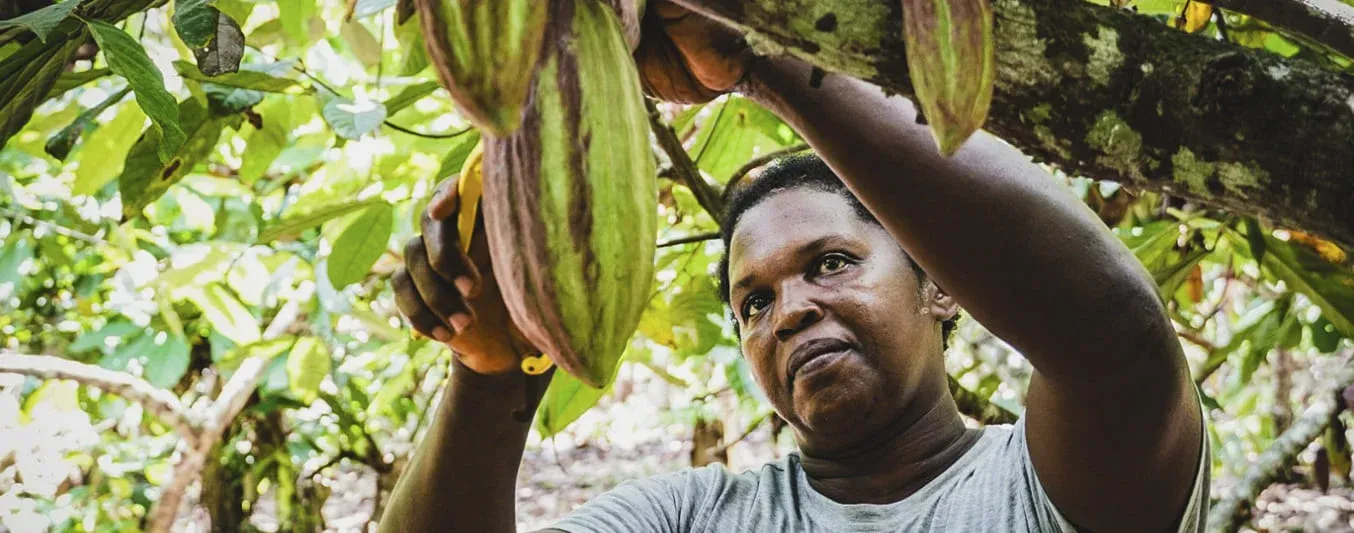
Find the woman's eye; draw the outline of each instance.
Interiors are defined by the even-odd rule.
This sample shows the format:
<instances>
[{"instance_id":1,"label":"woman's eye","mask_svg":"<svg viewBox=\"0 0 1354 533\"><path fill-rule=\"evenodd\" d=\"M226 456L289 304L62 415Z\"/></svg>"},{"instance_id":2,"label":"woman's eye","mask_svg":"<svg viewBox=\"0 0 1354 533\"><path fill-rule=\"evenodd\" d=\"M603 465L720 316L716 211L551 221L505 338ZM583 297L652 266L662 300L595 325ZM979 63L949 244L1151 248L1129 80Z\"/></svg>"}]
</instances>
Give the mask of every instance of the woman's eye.
<instances>
[{"instance_id":1,"label":"woman's eye","mask_svg":"<svg viewBox=\"0 0 1354 533\"><path fill-rule=\"evenodd\" d=\"M751 318L761 311L768 303L767 298L761 295L753 295L745 300L743 306L743 314L745 319Z\"/></svg>"},{"instance_id":2,"label":"woman's eye","mask_svg":"<svg viewBox=\"0 0 1354 533\"><path fill-rule=\"evenodd\" d=\"M818 264L818 274L824 274L831 273L846 267L850 262L844 255L837 253L824 255Z\"/></svg>"}]
</instances>

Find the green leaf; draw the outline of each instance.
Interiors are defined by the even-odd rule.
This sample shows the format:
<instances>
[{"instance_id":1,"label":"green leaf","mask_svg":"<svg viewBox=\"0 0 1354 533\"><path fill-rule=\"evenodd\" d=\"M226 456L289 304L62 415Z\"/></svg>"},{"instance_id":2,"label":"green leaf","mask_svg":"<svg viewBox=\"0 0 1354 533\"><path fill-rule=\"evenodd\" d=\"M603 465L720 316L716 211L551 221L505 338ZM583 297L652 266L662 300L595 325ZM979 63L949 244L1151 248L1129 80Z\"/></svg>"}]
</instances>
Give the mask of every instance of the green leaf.
<instances>
[{"instance_id":1,"label":"green leaf","mask_svg":"<svg viewBox=\"0 0 1354 533\"><path fill-rule=\"evenodd\" d=\"M129 87L110 95L97 105L81 113L74 121L48 140L44 147L45 151L54 158L64 161L76 142L82 134L93 126L93 121L105 110L121 101L130 91Z\"/></svg>"},{"instance_id":2,"label":"green leaf","mask_svg":"<svg viewBox=\"0 0 1354 533\"><path fill-rule=\"evenodd\" d=\"M246 184L252 184L264 175L287 145L291 132L295 128L290 107L294 103L288 98L275 98L264 104L263 108L257 110L262 120L262 128L254 131L249 135L238 174L240 181Z\"/></svg>"},{"instance_id":3,"label":"green leaf","mask_svg":"<svg viewBox=\"0 0 1354 533\"><path fill-rule=\"evenodd\" d=\"M401 92L385 101L384 104L388 114L393 116L400 111L436 91L440 86L439 82L431 81L425 82L405 87Z\"/></svg>"},{"instance_id":4,"label":"green leaf","mask_svg":"<svg viewBox=\"0 0 1354 533\"><path fill-rule=\"evenodd\" d=\"M175 69L184 78L236 88L275 93L295 93L300 87L295 80L276 76L267 73L254 70L250 70L250 66L242 67L241 71L211 76L204 75L190 63L180 60L174 62Z\"/></svg>"},{"instance_id":5,"label":"green leaf","mask_svg":"<svg viewBox=\"0 0 1354 533\"><path fill-rule=\"evenodd\" d=\"M144 369L145 379L153 385L162 388L169 388L177 384L187 370L190 362L190 348L185 339L176 335L168 335L167 340L162 344L158 344L147 354Z\"/></svg>"},{"instance_id":6,"label":"green leaf","mask_svg":"<svg viewBox=\"0 0 1354 533\"><path fill-rule=\"evenodd\" d=\"M339 289L361 280L385 251L393 230L393 207L383 203L368 208L347 226L334 241L331 254L327 260L327 273L329 281L334 288Z\"/></svg>"},{"instance_id":7,"label":"green leaf","mask_svg":"<svg viewBox=\"0 0 1354 533\"><path fill-rule=\"evenodd\" d=\"M45 99L51 99L59 96L69 90L83 85L106 76L112 73L111 69L105 68L98 68L75 72L62 72L57 78L47 95Z\"/></svg>"},{"instance_id":8,"label":"green leaf","mask_svg":"<svg viewBox=\"0 0 1354 533\"><path fill-rule=\"evenodd\" d=\"M11 283L17 284L23 280L25 275L18 269L28 260L34 256L34 245L30 238L17 238L6 244L0 255L0 286ZM8 309L7 305L0 309ZM0 293L6 292L0 289Z\"/></svg>"},{"instance_id":9,"label":"green leaf","mask_svg":"<svg viewBox=\"0 0 1354 533\"><path fill-rule=\"evenodd\" d=\"M98 20L92 20L87 23L113 71L128 80L137 98L138 103L160 133L155 146L161 162L169 163L187 138L180 126L179 108L173 96L165 89L163 77L142 48L133 38L114 26Z\"/></svg>"},{"instance_id":10,"label":"green leaf","mask_svg":"<svg viewBox=\"0 0 1354 533\"><path fill-rule=\"evenodd\" d=\"M1187 278L1197 264L1211 252L1207 249L1199 248L1189 253L1181 260L1166 268L1151 272L1160 290L1162 297L1167 300L1171 299Z\"/></svg>"},{"instance_id":11,"label":"green leaf","mask_svg":"<svg viewBox=\"0 0 1354 533\"><path fill-rule=\"evenodd\" d=\"M443 158L434 180L438 183L454 174L459 173L466 160L480 141L481 136L478 131L471 131L459 136L455 140L456 144L451 147Z\"/></svg>"},{"instance_id":12,"label":"green leaf","mask_svg":"<svg viewBox=\"0 0 1354 533\"><path fill-rule=\"evenodd\" d=\"M76 195L91 195L99 190L122 171L125 159L130 149L137 141L145 124L146 117L139 106L129 104L121 107L113 119L90 133L80 154L80 163L75 172L75 179L71 192Z\"/></svg>"},{"instance_id":13,"label":"green leaf","mask_svg":"<svg viewBox=\"0 0 1354 533\"><path fill-rule=\"evenodd\" d=\"M194 303L202 312L204 317L216 332L240 345L246 345L259 340L261 336L258 321L242 303L222 285L215 283L202 287L187 287L183 292L186 299Z\"/></svg>"},{"instance_id":14,"label":"green leaf","mask_svg":"<svg viewBox=\"0 0 1354 533\"><path fill-rule=\"evenodd\" d=\"M316 398L322 381L329 375L331 367L331 359L327 346L314 337L301 337L293 346L286 362L286 368L290 390L293 395L305 402L311 402Z\"/></svg>"},{"instance_id":15,"label":"green leaf","mask_svg":"<svg viewBox=\"0 0 1354 533\"><path fill-rule=\"evenodd\" d=\"M1322 353L1330 353L1335 351L1339 346L1340 340L1343 338L1330 321L1323 316L1310 325L1313 345Z\"/></svg>"},{"instance_id":16,"label":"green leaf","mask_svg":"<svg viewBox=\"0 0 1354 533\"><path fill-rule=\"evenodd\" d=\"M48 35L62 22L69 17L74 10L80 5L81 0L65 0L10 19L0 21L0 30L15 27L23 27L33 32L41 42L46 43Z\"/></svg>"},{"instance_id":17,"label":"green leaf","mask_svg":"<svg viewBox=\"0 0 1354 533\"><path fill-rule=\"evenodd\" d=\"M591 408L607 393L607 389L597 389L588 386L566 372L556 370L538 408L537 414L536 427L543 438L548 438L560 432Z\"/></svg>"},{"instance_id":18,"label":"green leaf","mask_svg":"<svg viewBox=\"0 0 1354 533\"><path fill-rule=\"evenodd\" d=\"M903 34L908 69L922 113L942 154L951 156L985 121L992 98L995 75L995 45L993 13L988 0L903 0L904 22Z\"/></svg>"},{"instance_id":19,"label":"green leaf","mask_svg":"<svg viewBox=\"0 0 1354 533\"><path fill-rule=\"evenodd\" d=\"M125 220L136 218L144 207L157 199L214 150L228 119L210 117L196 99L190 98L180 103L176 115L180 115L189 133L188 142L180 142L178 148L169 154L169 160L162 159L163 147L159 130L152 128L147 130L128 152L119 181L119 188L123 205L123 216Z\"/></svg>"},{"instance_id":20,"label":"green leaf","mask_svg":"<svg viewBox=\"0 0 1354 533\"><path fill-rule=\"evenodd\" d=\"M315 16L317 7L315 2L311 0L278 0L277 2L281 24L284 31L295 43L307 47L312 41L310 30L310 19Z\"/></svg>"},{"instance_id":21,"label":"green leaf","mask_svg":"<svg viewBox=\"0 0 1354 533\"><path fill-rule=\"evenodd\" d=\"M246 23L255 6L253 2L246 0L211 0L209 4L220 12L228 16L233 20L242 23Z\"/></svg>"},{"instance_id":22,"label":"green leaf","mask_svg":"<svg viewBox=\"0 0 1354 533\"><path fill-rule=\"evenodd\" d=\"M324 103L322 110L322 116L340 138L354 140L379 129L387 115L386 107L378 102L367 102L359 104L345 98L332 95L322 96Z\"/></svg>"},{"instance_id":23,"label":"green leaf","mask_svg":"<svg viewBox=\"0 0 1354 533\"><path fill-rule=\"evenodd\" d=\"M1280 240L1271 236L1265 236L1266 253L1262 264L1292 288L1303 294L1322 310L1322 317L1329 321L1345 337L1354 337L1354 271L1328 261L1307 247Z\"/></svg>"},{"instance_id":24,"label":"green leaf","mask_svg":"<svg viewBox=\"0 0 1354 533\"><path fill-rule=\"evenodd\" d=\"M1258 222L1253 218L1246 218L1245 222L1246 234L1246 239L1249 245L1252 256L1257 262L1262 261L1266 252L1266 243L1265 239L1266 233L1260 227Z\"/></svg>"},{"instance_id":25,"label":"green leaf","mask_svg":"<svg viewBox=\"0 0 1354 533\"><path fill-rule=\"evenodd\" d=\"M209 4L209 0L175 0L174 13L172 20L175 29L182 41L190 48L204 48L216 38L218 11Z\"/></svg>"},{"instance_id":26,"label":"green leaf","mask_svg":"<svg viewBox=\"0 0 1354 533\"><path fill-rule=\"evenodd\" d=\"M346 200L305 209L298 212L288 212L280 221L269 226L261 231L255 242L262 244L275 240L293 236L301 232L347 214L383 203L385 202L377 197L363 200Z\"/></svg>"},{"instance_id":27,"label":"green leaf","mask_svg":"<svg viewBox=\"0 0 1354 533\"><path fill-rule=\"evenodd\" d=\"M142 330L143 328L127 320L119 319L108 323L98 330L87 332L82 334L65 349L69 353L78 353L97 349L102 350L106 345L106 340L111 337L116 338L125 337Z\"/></svg>"},{"instance_id":28,"label":"green leaf","mask_svg":"<svg viewBox=\"0 0 1354 533\"><path fill-rule=\"evenodd\" d=\"M415 14L397 27L396 38L400 44L402 56L396 73L401 76L412 76L416 75L428 67L429 63L423 39L418 15Z\"/></svg>"},{"instance_id":29,"label":"green leaf","mask_svg":"<svg viewBox=\"0 0 1354 533\"><path fill-rule=\"evenodd\" d=\"M132 360L143 358L155 348L154 336L143 332L130 341L125 339L115 350L101 358L98 362L99 366L110 370L125 371Z\"/></svg>"},{"instance_id":30,"label":"green leaf","mask_svg":"<svg viewBox=\"0 0 1354 533\"><path fill-rule=\"evenodd\" d=\"M10 137L22 129L29 121L35 108L48 95L71 56L80 45L80 39L71 39L58 46L48 46L37 40L31 41L12 54L0 61L0 148L4 147Z\"/></svg>"}]
</instances>

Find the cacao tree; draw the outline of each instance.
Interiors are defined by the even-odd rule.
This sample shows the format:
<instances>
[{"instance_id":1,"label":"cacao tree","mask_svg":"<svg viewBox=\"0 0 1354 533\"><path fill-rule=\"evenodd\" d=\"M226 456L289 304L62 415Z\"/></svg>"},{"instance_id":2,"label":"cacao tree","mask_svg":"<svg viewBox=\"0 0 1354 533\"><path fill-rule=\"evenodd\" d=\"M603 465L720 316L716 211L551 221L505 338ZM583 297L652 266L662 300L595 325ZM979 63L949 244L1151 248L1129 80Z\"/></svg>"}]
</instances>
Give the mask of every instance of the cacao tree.
<instances>
[{"instance_id":1,"label":"cacao tree","mask_svg":"<svg viewBox=\"0 0 1354 533\"><path fill-rule=\"evenodd\" d=\"M676 426L689 433L679 460L737 460L740 448L774 450L777 422L750 377L712 279L723 193L775 157L808 149L794 131L766 110L734 94L695 106L653 102L608 75L635 45L639 2L571 2L617 27L576 29L588 48L532 47L548 34L495 36L487 50L511 59L495 66L568 63L569 54L606 54L574 87L535 77L535 66L518 68L529 86L468 87L480 65L456 63L457 42L474 41L489 13L456 12L448 1L29 0L0 4L0 524L13 531L161 530L193 523L228 530L319 530L372 522L430 417L453 355L436 342L411 336L393 304L389 281L437 183L462 174L474 152L484 151L488 174L530 162L505 160L508 148L566 127L541 100L573 90L586 101L579 119L596 145L628 145L627 180L590 193L593 209L622 222L590 228L593 240L639 235L644 244L593 243L593 249L626 252L628 290L646 297L613 323L608 360L567 359L574 322L541 329L564 372L557 372L536 415L532 452L547 458L609 443L598 428ZM1158 281L1209 412L1216 502L1212 524L1222 530L1299 517L1253 516L1252 505L1269 484L1349 495L1349 433L1353 420L1335 399L1349 384L1354 332L1354 206L1354 52L1350 2L1282 2L1163 0L998 0L990 2L991 26L958 19L968 42L908 38L910 0L678 0L743 30L759 54L789 53L813 62L826 75L853 74L919 100L944 147L982 125L1045 164L1112 227ZM968 319L946 356L952 388L965 413L979 423L1007 423L1021 411L1030 369L1010 348ZM991 51L991 80L949 78L922 65L942 48ZM510 227L566 235L579 227L558 204L533 217L518 209ZM569 167L536 163L539 174L515 172L513 178L542 189L580 179ZM547 246L498 271L537 273L561 246ZM525 488L559 467L584 478L593 473L548 459L522 473ZM569 509L524 499L524 527ZM960 98L945 101L924 91L927 77ZM589 283L581 274L555 283Z\"/></svg>"}]
</instances>

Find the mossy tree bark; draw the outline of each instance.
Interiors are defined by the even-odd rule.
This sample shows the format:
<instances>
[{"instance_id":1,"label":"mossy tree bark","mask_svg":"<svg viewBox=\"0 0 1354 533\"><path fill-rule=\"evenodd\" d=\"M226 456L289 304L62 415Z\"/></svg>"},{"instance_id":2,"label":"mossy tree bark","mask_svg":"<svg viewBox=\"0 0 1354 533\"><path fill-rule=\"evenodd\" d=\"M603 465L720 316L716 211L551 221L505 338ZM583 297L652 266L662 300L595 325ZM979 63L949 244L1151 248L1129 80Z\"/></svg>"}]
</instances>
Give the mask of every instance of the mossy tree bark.
<instances>
[{"instance_id":1,"label":"mossy tree bark","mask_svg":"<svg viewBox=\"0 0 1354 533\"><path fill-rule=\"evenodd\" d=\"M1354 241L1354 76L1328 71L1309 63L1174 30L1148 17L1074 0L995 0L998 69L993 106L985 128L1034 157L1070 174L1120 182L1266 218L1276 224L1317 233L1349 247ZM828 71L858 76L897 93L912 94L901 36L902 10L898 0L675 0L745 31L758 51L790 53Z\"/></svg>"}]
</instances>

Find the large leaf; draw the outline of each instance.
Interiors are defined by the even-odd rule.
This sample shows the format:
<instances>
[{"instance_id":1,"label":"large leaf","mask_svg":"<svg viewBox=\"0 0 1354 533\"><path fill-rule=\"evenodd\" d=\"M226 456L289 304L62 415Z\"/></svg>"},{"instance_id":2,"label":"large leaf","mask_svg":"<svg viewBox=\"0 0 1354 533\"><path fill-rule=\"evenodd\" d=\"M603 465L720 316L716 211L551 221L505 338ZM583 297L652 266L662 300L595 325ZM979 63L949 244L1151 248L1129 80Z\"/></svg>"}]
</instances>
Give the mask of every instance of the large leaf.
<instances>
[{"instance_id":1,"label":"large leaf","mask_svg":"<svg viewBox=\"0 0 1354 533\"><path fill-rule=\"evenodd\" d=\"M194 166L213 151L224 127L231 121L239 122L239 117L222 118L210 116L195 99L189 98L180 103L176 115L181 116L189 134L187 141L179 143L179 147L170 153L168 159L162 159L163 145L160 130L153 128L147 130L128 153L119 182L119 189L123 205L123 217L128 220L139 216L144 207L160 197L171 186L192 170Z\"/></svg>"},{"instance_id":2,"label":"large leaf","mask_svg":"<svg viewBox=\"0 0 1354 533\"><path fill-rule=\"evenodd\" d=\"M290 98L274 98L256 110L262 122L262 128L255 130L249 135L238 174L241 182L250 185L263 176L286 147L292 131L296 125L293 119L292 107L293 103Z\"/></svg>"},{"instance_id":3,"label":"large leaf","mask_svg":"<svg viewBox=\"0 0 1354 533\"><path fill-rule=\"evenodd\" d=\"M293 395L305 402L314 401L319 391L320 385L330 372L331 362L329 351L326 345L314 337L302 337L293 345L286 361L286 365L289 387Z\"/></svg>"},{"instance_id":4,"label":"large leaf","mask_svg":"<svg viewBox=\"0 0 1354 533\"><path fill-rule=\"evenodd\" d=\"M384 202L377 197L363 200L348 200L312 207L287 213L282 220L271 225L260 232L256 242L265 243L278 239L290 237L328 221L359 210L371 207Z\"/></svg>"},{"instance_id":5,"label":"large leaf","mask_svg":"<svg viewBox=\"0 0 1354 533\"><path fill-rule=\"evenodd\" d=\"M122 100L131 89L125 88L110 95L98 104L82 112L74 121L48 140L44 148L47 153L58 160L65 160L74 145L83 133L94 127L94 121L101 113Z\"/></svg>"},{"instance_id":6,"label":"large leaf","mask_svg":"<svg viewBox=\"0 0 1354 533\"><path fill-rule=\"evenodd\" d=\"M143 328L129 321L120 319L109 322L98 330L86 332L82 334L65 349L69 353L78 353L97 349L101 350L106 347L109 338L119 339L143 330Z\"/></svg>"},{"instance_id":7,"label":"large leaf","mask_svg":"<svg viewBox=\"0 0 1354 533\"><path fill-rule=\"evenodd\" d=\"M347 44L350 51L363 65L369 68L377 66L381 60L382 52L380 43L362 23L355 21L344 21L340 26L339 34Z\"/></svg>"},{"instance_id":8,"label":"large leaf","mask_svg":"<svg viewBox=\"0 0 1354 533\"><path fill-rule=\"evenodd\" d=\"M591 408L606 394L607 389L591 388L566 372L556 370L537 410L536 426L542 438L548 438L560 432Z\"/></svg>"},{"instance_id":9,"label":"large leaf","mask_svg":"<svg viewBox=\"0 0 1354 533\"><path fill-rule=\"evenodd\" d=\"M922 111L941 153L947 156L952 155L966 139L981 127L986 118L993 94L995 74L995 45L993 12L988 0L903 0L904 22L903 33L908 70Z\"/></svg>"},{"instance_id":10,"label":"large leaf","mask_svg":"<svg viewBox=\"0 0 1354 533\"><path fill-rule=\"evenodd\" d=\"M1354 273L1349 268L1328 261L1312 249L1266 235L1265 240L1266 251L1262 263L1277 277L1294 289L1302 293L1321 309L1323 317L1346 337L1354 337Z\"/></svg>"},{"instance_id":11,"label":"large leaf","mask_svg":"<svg viewBox=\"0 0 1354 533\"><path fill-rule=\"evenodd\" d=\"M152 121L159 133L155 146L160 162L169 163L187 139L185 133L180 126L179 108L174 97L165 89L163 76L150 59L140 44L130 36L114 26L98 20L90 20L88 25L113 71L128 80L136 96L137 102Z\"/></svg>"},{"instance_id":12,"label":"large leaf","mask_svg":"<svg viewBox=\"0 0 1354 533\"><path fill-rule=\"evenodd\" d=\"M406 87L399 93L384 102L384 105L388 114L393 116L401 110L409 106L436 91L441 85L435 81L427 81Z\"/></svg>"},{"instance_id":13,"label":"large leaf","mask_svg":"<svg viewBox=\"0 0 1354 533\"><path fill-rule=\"evenodd\" d=\"M138 106L128 104L121 107L113 119L90 133L80 154L79 165L75 172L75 181L71 190L73 195L94 194L122 171L126 155L140 135L147 118Z\"/></svg>"},{"instance_id":14,"label":"large leaf","mask_svg":"<svg viewBox=\"0 0 1354 533\"><path fill-rule=\"evenodd\" d=\"M216 13L216 35L205 47L193 48L193 52L199 68L202 73L211 76L235 72L239 70L244 51L245 38L241 29L237 23L224 13Z\"/></svg>"},{"instance_id":15,"label":"large leaf","mask_svg":"<svg viewBox=\"0 0 1354 533\"><path fill-rule=\"evenodd\" d=\"M201 310L204 317L216 332L240 345L246 345L259 340L261 336L259 322L242 303L222 285L214 283L203 287L191 287L183 291L184 296Z\"/></svg>"},{"instance_id":16,"label":"large leaf","mask_svg":"<svg viewBox=\"0 0 1354 533\"><path fill-rule=\"evenodd\" d=\"M36 40L27 43L14 53L0 61L0 148L4 147L8 140L28 123L36 106L44 100L72 55L80 45L79 39L71 39L60 45L48 46Z\"/></svg>"},{"instance_id":17,"label":"large leaf","mask_svg":"<svg viewBox=\"0 0 1354 533\"><path fill-rule=\"evenodd\" d=\"M327 272L330 283L337 289L359 281L367 274L386 249L393 230L393 209L390 205L382 203L368 208L347 226L334 241L332 251L327 261Z\"/></svg>"},{"instance_id":18,"label":"large leaf","mask_svg":"<svg viewBox=\"0 0 1354 533\"><path fill-rule=\"evenodd\" d=\"M200 72L190 63L181 60L174 62L175 69L182 76L189 79L216 84L224 86L257 91L277 93L296 92L299 86L295 80L276 76L267 72L256 70L251 70L251 66L242 67L241 71L215 75L206 75Z\"/></svg>"},{"instance_id":19,"label":"large leaf","mask_svg":"<svg viewBox=\"0 0 1354 533\"><path fill-rule=\"evenodd\" d=\"M42 43L46 43L49 34L75 10L80 4L81 0L65 0L19 16L11 19L0 21L0 30L15 27L23 27L33 32Z\"/></svg>"}]
</instances>

